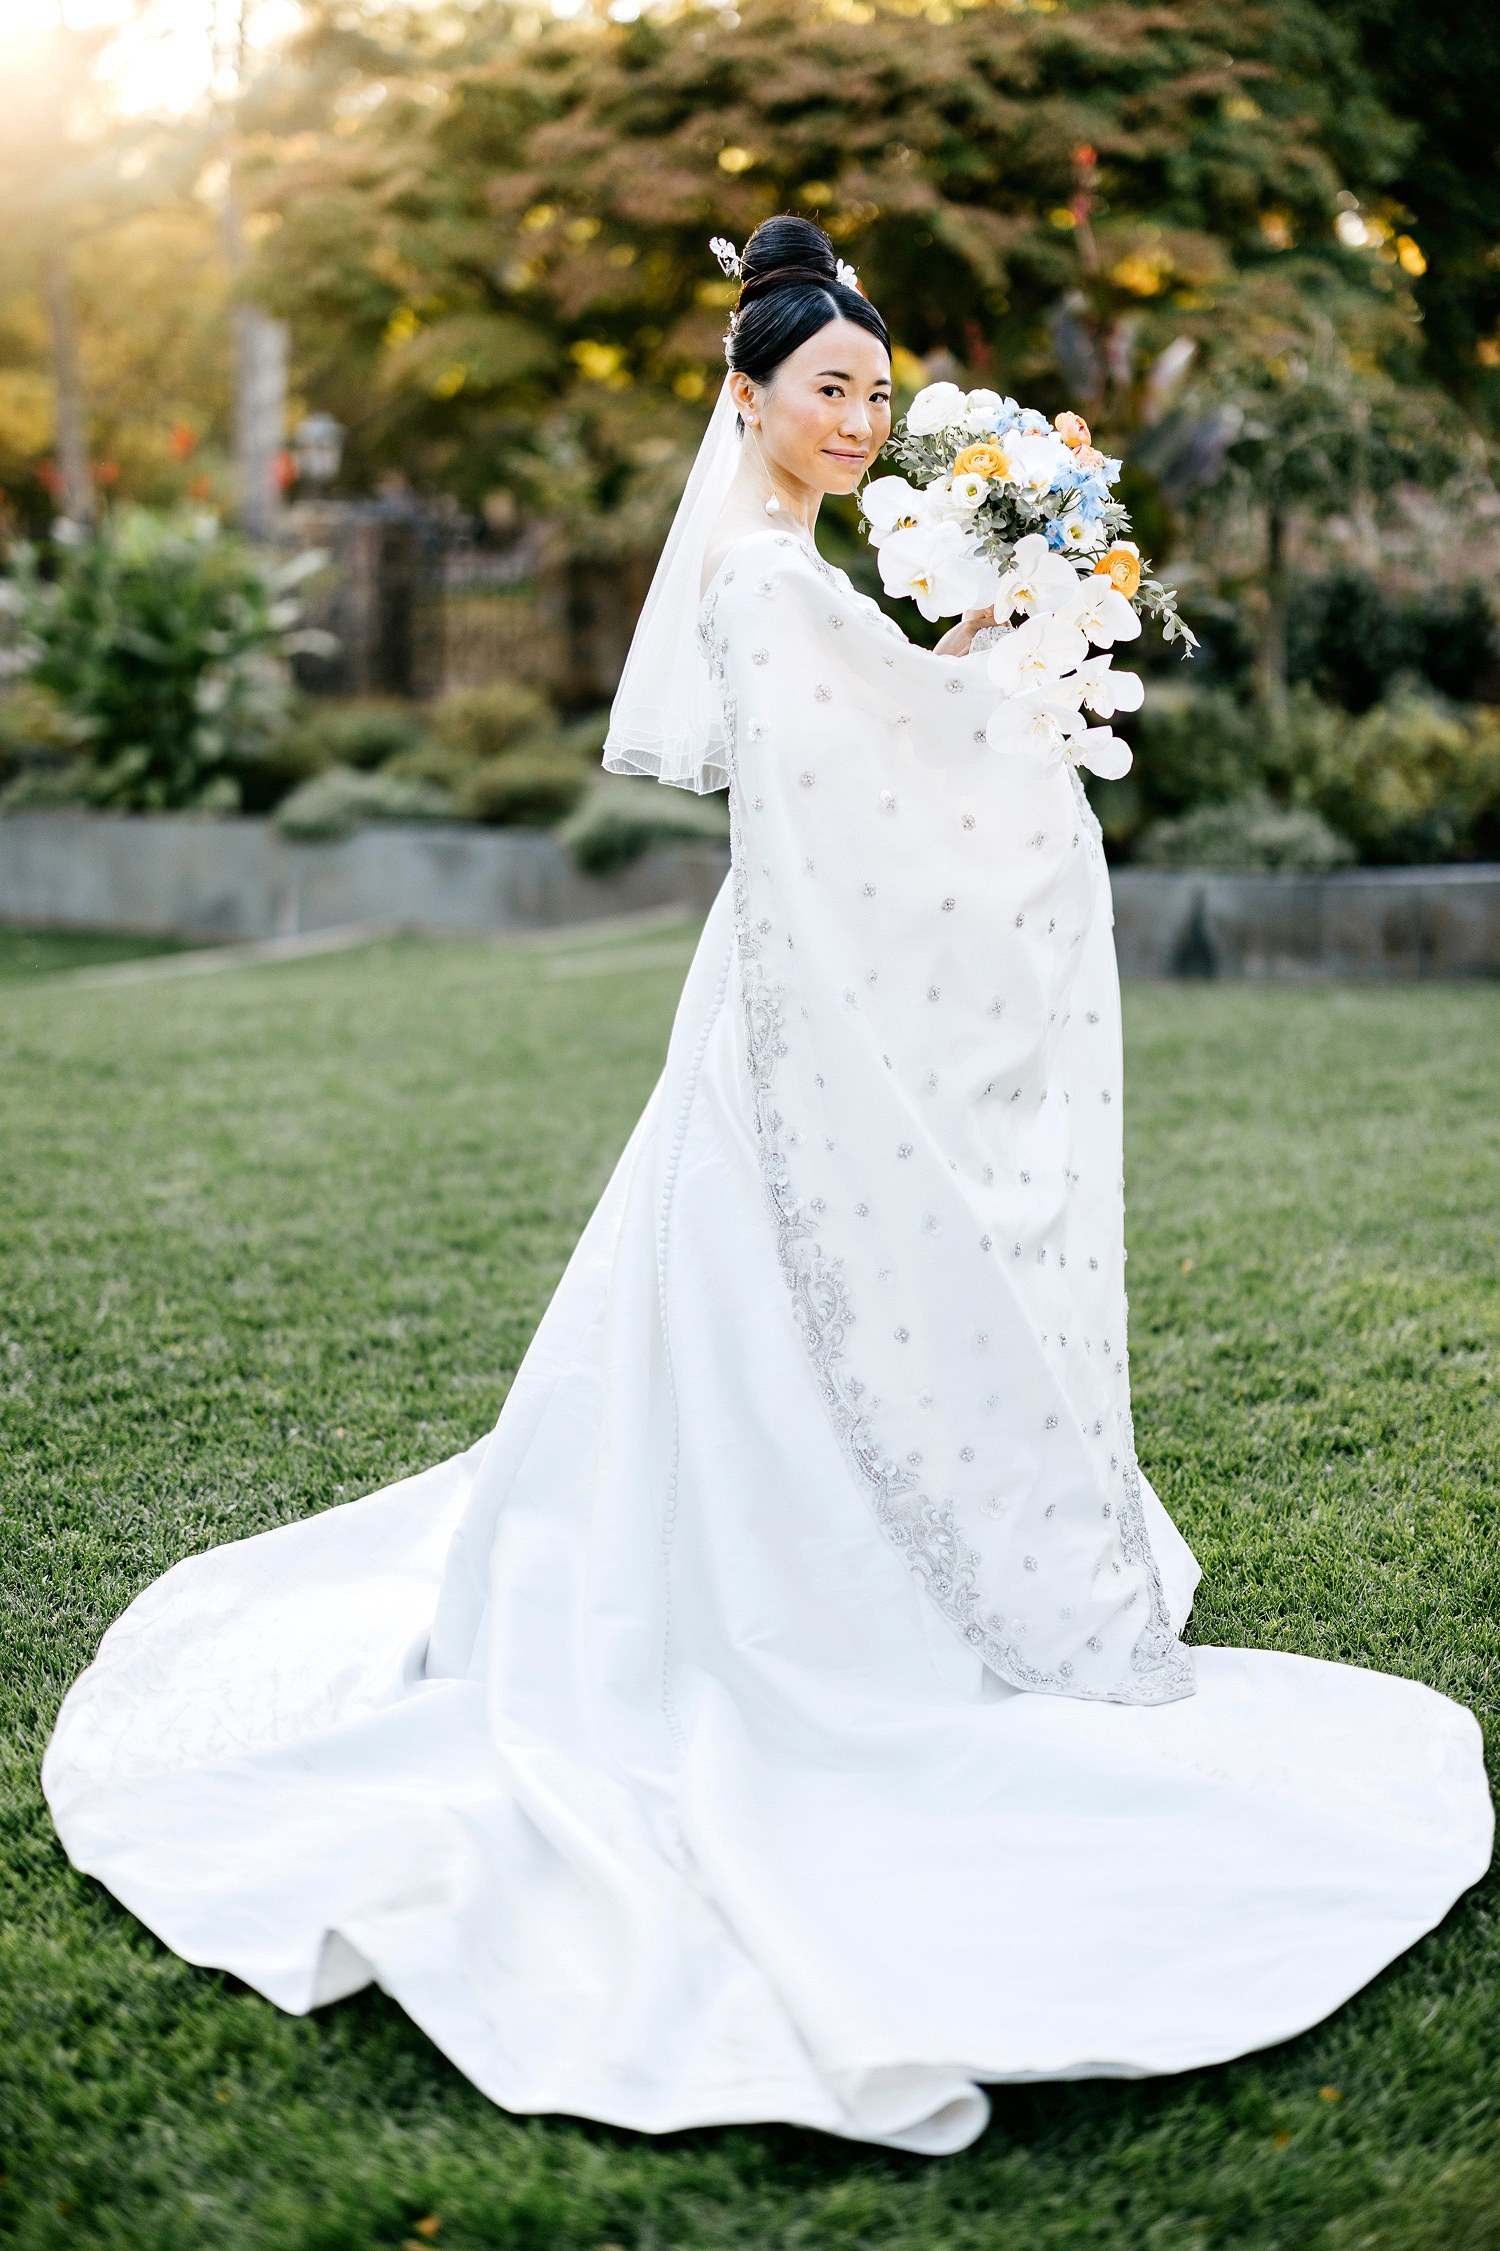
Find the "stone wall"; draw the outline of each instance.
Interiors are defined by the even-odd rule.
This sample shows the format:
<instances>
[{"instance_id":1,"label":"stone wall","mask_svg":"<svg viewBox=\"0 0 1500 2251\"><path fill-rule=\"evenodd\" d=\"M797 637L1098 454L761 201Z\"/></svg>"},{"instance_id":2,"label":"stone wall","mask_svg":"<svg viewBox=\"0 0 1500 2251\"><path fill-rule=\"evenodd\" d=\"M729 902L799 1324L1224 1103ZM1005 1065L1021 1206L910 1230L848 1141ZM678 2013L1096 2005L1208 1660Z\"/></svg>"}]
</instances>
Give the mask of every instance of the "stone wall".
<instances>
[{"instance_id":1,"label":"stone wall","mask_svg":"<svg viewBox=\"0 0 1500 2251\"><path fill-rule=\"evenodd\" d=\"M1413 869L1358 869L1325 876L1192 874L1124 868L1114 874L1116 940L1122 974L1137 977L1420 979L1500 976L1500 866L1457 866Z\"/></svg>"},{"instance_id":2,"label":"stone wall","mask_svg":"<svg viewBox=\"0 0 1500 2251\"><path fill-rule=\"evenodd\" d=\"M368 828L342 842L316 845L287 841L269 821L19 813L0 820L0 920L249 939L373 923L461 930L542 927L682 900L705 913L727 867L727 854L708 846L660 849L609 881L582 876L550 835L454 825ZM1114 872L1116 939L1123 975L1139 977L1396 978L1500 976L1500 866L1348 871L1326 877L1193 875L1126 868Z\"/></svg>"},{"instance_id":3,"label":"stone wall","mask_svg":"<svg viewBox=\"0 0 1500 2251\"><path fill-rule=\"evenodd\" d=\"M369 827L336 844L289 842L268 820L33 813L0 818L0 921L253 940L355 925L395 925L446 930L540 928L680 901L705 914L727 869L728 854L710 847L676 846L652 852L616 878L583 877L550 835L464 826Z\"/></svg>"}]
</instances>

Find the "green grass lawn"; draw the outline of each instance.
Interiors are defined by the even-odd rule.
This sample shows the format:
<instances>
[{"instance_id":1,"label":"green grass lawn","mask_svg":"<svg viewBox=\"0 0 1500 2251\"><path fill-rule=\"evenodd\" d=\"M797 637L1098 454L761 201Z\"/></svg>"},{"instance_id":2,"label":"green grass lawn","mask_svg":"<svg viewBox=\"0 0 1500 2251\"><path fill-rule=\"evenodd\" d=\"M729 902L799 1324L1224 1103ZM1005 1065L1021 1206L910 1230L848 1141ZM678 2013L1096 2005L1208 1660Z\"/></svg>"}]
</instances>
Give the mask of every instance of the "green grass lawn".
<instances>
[{"instance_id":1,"label":"green grass lawn","mask_svg":"<svg viewBox=\"0 0 1500 2251\"><path fill-rule=\"evenodd\" d=\"M23 980L59 970L82 969L180 951L188 942L176 938L102 931L76 931L50 927L0 923L0 982Z\"/></svg>"},{"instance_id":2,"label":"green grass lawn","mask_svg":"<svg viewBox=\"0 0 1500 2251\"><path fill-rule=\"evenodd\" d=\"M567 2120L514 2120L487 2105L379 1993L294 2021L225 1977L184 1966L62 1859L40 1801L36 1766L59 1698L119 1609L175 1558L351 1497L464 1446L491 1423L539 1313L659 1067L685 952L654 933L634 975L609 974L629 948L587 951L559 976L548 953L400 940L321 960L103 992L34 976L0 991L0 1430L3 1434L0 1871L0 2240L20 2251L380 2251L436 2239L440 2251L673 2251L734 2245L748 2251L1500 2251L1500 1929L1490 1886L1327 2025L1274 2053L1171 2081L999 2090L991 2129L970 2152L938 2162L895 2156L780 2127L646 2138ZM1194 1638L1301 1650L1418 1676L1493 1717L1500 1684L1496 1241L1500 1226L1500 990L1181 987L1128 993L1129 1213L1137 1424L1142 1459L1205 1563Z\"/></svg>"}]
</instances>

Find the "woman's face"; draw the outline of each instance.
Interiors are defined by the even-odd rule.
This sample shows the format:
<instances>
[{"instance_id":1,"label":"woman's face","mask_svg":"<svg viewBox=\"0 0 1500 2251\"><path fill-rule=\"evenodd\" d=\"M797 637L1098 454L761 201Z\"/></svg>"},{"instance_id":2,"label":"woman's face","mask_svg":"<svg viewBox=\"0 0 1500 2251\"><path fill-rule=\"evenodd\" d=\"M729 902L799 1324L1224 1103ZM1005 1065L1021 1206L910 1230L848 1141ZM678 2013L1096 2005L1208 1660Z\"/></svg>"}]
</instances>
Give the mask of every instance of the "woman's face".
<instances>
[{"instance_id":1,"label":"woman's face","mask_svg":"<svg viewBox=\"0 0 1500 2251\"><path fill-rule=\"evenodd\" d=\"M888 353L875 336L842 317L831 322L795 350L763 384L737 373L731 380L732 395L767 464L783 482L805 487L817 494L851 492L886 441L891 425L891 377Z\"/></svg>"}]
</instances>

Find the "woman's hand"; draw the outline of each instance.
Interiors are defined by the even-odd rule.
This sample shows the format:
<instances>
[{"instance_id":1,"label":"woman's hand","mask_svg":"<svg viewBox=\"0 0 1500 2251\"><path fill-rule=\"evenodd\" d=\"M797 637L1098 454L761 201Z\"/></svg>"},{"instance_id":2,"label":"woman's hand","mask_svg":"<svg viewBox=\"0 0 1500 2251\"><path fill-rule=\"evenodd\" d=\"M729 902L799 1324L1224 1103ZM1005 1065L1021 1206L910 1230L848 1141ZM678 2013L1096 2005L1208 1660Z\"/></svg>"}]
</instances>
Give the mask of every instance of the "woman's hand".
<instances>
[{"instance_id":1,"label":"woman's hand","mask_svg":"<svg viewBox=\"0 0 1500 2251\"><path fill-rule=\"evenodd\" d=\"M934 653L949 657L961 657L968 654L975 633L984 628L995 626L994 608L983 608L964 612L958 623L947 632L936 645Z\"/></svg>"}]
</instances>

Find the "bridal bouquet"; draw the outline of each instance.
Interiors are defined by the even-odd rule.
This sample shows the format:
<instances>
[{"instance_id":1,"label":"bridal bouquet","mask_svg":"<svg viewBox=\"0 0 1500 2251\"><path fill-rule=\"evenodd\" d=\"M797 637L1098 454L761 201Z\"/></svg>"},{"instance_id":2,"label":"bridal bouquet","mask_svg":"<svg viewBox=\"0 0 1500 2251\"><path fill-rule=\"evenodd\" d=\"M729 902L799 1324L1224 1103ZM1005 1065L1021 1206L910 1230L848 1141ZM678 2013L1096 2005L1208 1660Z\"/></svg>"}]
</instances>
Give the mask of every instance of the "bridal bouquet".
<instances>
[{"instance_id":1,"label":"bridal bouquet","mask_svg":"<svg viewBox=\"0 0 1500 2251\"><path fill-rule=\"evenodd\" d=\"M1077 414L1059 413L1054 422L991 391L938 382L918 393L887 449L913 476L887 475L863 488L861 506L888 595L912 597L929 621L992 605L1000 631L989 640L988 671L1003 697L986 730L996 748L1031 743L1062 752L1110 779L1128 772L1131 752L1106 724L1090 728L1084 710L1103 722L1141 705L1144 689L1138 675L1112 672L1109 649L1140 635L1140 609L1160 619L1165 637L1190 652L1197 640L1180 618L1172 589L1145 575L1126 509L1111 495L1122 465L1093 447L1087 424Z\"/></svg>"}]
</instances>

